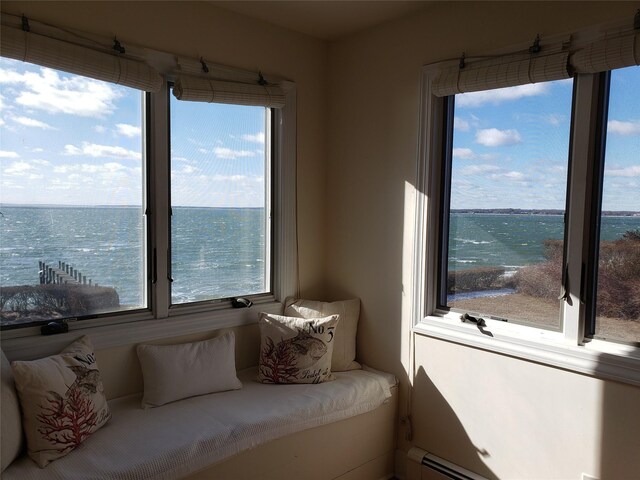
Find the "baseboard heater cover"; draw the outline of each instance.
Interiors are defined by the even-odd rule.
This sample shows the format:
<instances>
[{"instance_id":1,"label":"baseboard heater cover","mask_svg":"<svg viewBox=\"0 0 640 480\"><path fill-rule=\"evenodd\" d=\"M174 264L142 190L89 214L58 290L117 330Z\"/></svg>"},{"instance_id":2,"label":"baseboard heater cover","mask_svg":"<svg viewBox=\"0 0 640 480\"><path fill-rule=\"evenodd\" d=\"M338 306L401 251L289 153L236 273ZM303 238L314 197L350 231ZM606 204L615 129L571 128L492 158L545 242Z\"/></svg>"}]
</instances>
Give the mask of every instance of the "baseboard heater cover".
<instances>
[{"instance_id":1,"label":"baseboard heater cover","mask_svg":"<svg viewBox=\"0 0 640 480\"><path fill-rule=\"evenodd\" d=\"M486 478L427 452L417 447L412 447L408 453L408 457L407 480L444 480L448 479L459 480L487 480Z\"/></svg>"}]
</instances>

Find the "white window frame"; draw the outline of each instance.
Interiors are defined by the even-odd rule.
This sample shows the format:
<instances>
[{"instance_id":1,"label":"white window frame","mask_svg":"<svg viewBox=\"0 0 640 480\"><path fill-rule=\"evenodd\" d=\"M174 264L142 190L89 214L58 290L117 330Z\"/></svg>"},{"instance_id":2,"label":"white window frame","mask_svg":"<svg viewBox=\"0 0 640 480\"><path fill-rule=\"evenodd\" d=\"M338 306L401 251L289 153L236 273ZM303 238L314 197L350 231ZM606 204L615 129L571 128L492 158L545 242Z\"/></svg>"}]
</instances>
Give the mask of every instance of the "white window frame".
<instances>
[{"instance_id":1,"label":"white window frame","mask_svg":"<svg viewBox=\"0 0 640 480\"><path fill-rule=\"evenodd\" d=\"M58 352L80 335L90 335L94 346L99 349L119 346L161 338L178 336L257 323L259 311L281 313L284 299L297 293L297 252L296 137L296 84L283 80L280 85L285 94L285 106L275 110L272 123L272 166L273 177L269 188L273 189L271 212L272 219L271 268L272 274L271 293L251 296L254 306L250 308L234 309L229 301L212 301L203 305L170 307L170 289L168 277L169 215L169 108L168 85L173 77L168 73L159 93L146 93L143 115L147 176L144 180L154 195L147 194L149 253L146 263L153 264L152 251L156 252L156 271L152 272L157 281L151 284L148 309L103 315L98 318L68 322L69 333L46 336L40 334L40 325L2 331L1 341L3 350L9 359L20 358L37 358ZM166 63L174 57L164 54L161 59Z\"/></svg>"},{"instance_id":2,"label":"white window frame","mask_svg":"<svg viewBox=\"0 0 640 480\"><path fill-rule=\"evenodd\" d=\"M437 310L439 220L442 210L440 203L443 182L440 176L444 145L444 112L445 100L432 94L431 85L439 70L434 64L422 69L417 172L414 240L412 272L413 286L412 319L414 333L589 375L640 385L640 348L595 339L584 344L584 306L580 301L580 281L585 247L581 239L585 228L585 219L590 207L585 200L590 198L587 165L593 165L596 153L587 139L592 138L595 127L596 110L594 90L598 88L599 75L577 75L575 79L573 141L571 149L568 225L566 242L569 276L572 280L568 290L573 306L564 301L561 314L563 330L559 332L490 319L485 319L490 336L480 331L476 325L461 322L459 313Z\"/></svg>"}]
</instances>

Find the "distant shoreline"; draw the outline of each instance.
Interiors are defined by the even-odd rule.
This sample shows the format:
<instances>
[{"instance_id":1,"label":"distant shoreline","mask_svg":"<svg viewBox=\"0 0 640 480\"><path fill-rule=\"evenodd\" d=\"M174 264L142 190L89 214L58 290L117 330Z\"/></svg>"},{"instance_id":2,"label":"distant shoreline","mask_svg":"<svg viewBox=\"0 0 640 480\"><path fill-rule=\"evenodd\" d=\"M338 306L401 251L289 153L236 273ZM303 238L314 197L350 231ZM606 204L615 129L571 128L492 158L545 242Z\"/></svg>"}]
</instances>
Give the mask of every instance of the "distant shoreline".
<instances>
[{"instance_id":1,"label":"distant shoreline","mask_svg":"<svg viewBox=\"0 0 640 480\"><path fill-rule=\"evenodd\" d=\"M564 210L551 209L520 209L510 208L508 209L451 209L449 213L458 214L466 214L515 215L539 215L548 216L552 215L559 216L563 216L565 212ZM635 217L640 217L640 212L632 211L603 211L602 216Z\"/></svg>"},{"instance_id":2,"label":"distant shoreline","mask_svg":"<svg viewBox=\"0 0 640 480\"><path fill-rule=\"evenodd\" d=\"M564 215L565 211L556 209L525 209L508 208L504 209L451 209L449 213L456 214L499 215L529 215L552 216L560 216ZM135 208L140 209L144 207L138 205L76 205L54 204L0 204L0 211L4 208L110 208ZM188 208L193 209L265 209L261 206L236 207L232 206L181 206L171 206L176 209ZM601 216L612 217L640 217L640 211L603 211Z\"/></svg>"},{"instance_id":3,"label":"distant shoreline","mask_svg":"<svg viewBox=\"0 0 640 480\"><path fill-rule=\"evenodd\" d=\"M45 208L66 209L83 208L106 209L141 209L144 207L140 205L75 205L53 204L0 204L0 212L5 208ZM223 209L228 210L235 209L239 209L248 210L246 209L261 210L265 207L254 207L250 206L246 207L222 206L184 206L180 205L171 207L175 209Z\"/></svg>"}]
</instances>

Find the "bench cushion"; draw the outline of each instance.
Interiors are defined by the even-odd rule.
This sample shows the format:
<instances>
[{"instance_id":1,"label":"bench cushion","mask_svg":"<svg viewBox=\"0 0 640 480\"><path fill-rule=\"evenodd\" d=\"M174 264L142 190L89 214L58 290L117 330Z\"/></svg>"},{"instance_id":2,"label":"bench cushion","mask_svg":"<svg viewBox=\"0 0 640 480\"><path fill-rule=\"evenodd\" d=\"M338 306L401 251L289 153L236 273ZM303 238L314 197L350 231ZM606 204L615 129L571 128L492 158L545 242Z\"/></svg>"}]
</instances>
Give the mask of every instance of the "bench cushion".
<instances>
[{"instance_id":1,"label":"bench cushion","mask_svg":"<svg viewBox=\"0 0 640 480\"><path fill-rule=\"evenodd\" d=\"M255 382L256 370L252 368L239 373L244 389L191 398L152 409L140 410L140 397L136 395L110 401L112 420L68 456L50 464L46 469L39 469L27 457L21 457L4 472L2 480L111 479L177 479L198 471L240 452L288 434L351 417L375 409L391 397L390 387L395 381L392 376L371 371L359 370L336 373L335 381L318 384L273 385Z\"/></svg>"}]
</instances>

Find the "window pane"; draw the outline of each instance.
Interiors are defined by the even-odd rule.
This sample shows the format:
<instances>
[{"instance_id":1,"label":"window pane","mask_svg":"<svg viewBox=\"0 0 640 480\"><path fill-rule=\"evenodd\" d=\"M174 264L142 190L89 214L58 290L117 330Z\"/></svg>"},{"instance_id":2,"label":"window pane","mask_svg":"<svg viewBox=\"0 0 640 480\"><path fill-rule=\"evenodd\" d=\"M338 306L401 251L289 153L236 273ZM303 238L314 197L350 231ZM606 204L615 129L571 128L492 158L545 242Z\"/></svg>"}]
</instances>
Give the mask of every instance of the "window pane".
<instances>
[{"instance_id":1,"label":"window pane","mask_svg":"<svg viewBox=\"0 0 640 480\"><path fill-rule=\"evenodd\" d=\"M269 175L268 148L270 112L267 108L179 101L171 96L171 201L172 209L171 234L172 304L179 304L268 292L270 288L269 269Z\"/></svg>"},{"instance_id":2,"label":"window pane","mask_svg":"<svg viewBox=\"0 0 640 480\"><path fill-rule=\"evenodd\" d=\"M452 155L447 267L446 306L487 316L492 316L552 329L560 329L560 305L557 298L560 292L563 251L564 223L572 91L572 81L560 81L458 95L456 96Z\"/></svg>"},{"instance_id":3,"label":"window pane","mask_svg":"<svg viewBox=\"0 0 640 480\"><path fill-rule=\"evenodd\" d=\"M631 342L640 342L640 95L640 67L632 67L624 69L612 71L606 144L602 212L601 218L596 309L596 335L608 339Z\"/></svg>"},{"instance_id":4,"label":"window pane","mask_svg":"<svg viewBox=\"0 0 640 480\"><path fill-rule=\"evenodd\" d=\"M143 210L144 158L142 136L143 103L142 94L136 90L7 59L0 59L0 82L2 86L0 132L1 140L0 163L0 253L1 323L4 327L60 318L77 317L146 307L145 219Z\"/></svg>"}]
</instances>

